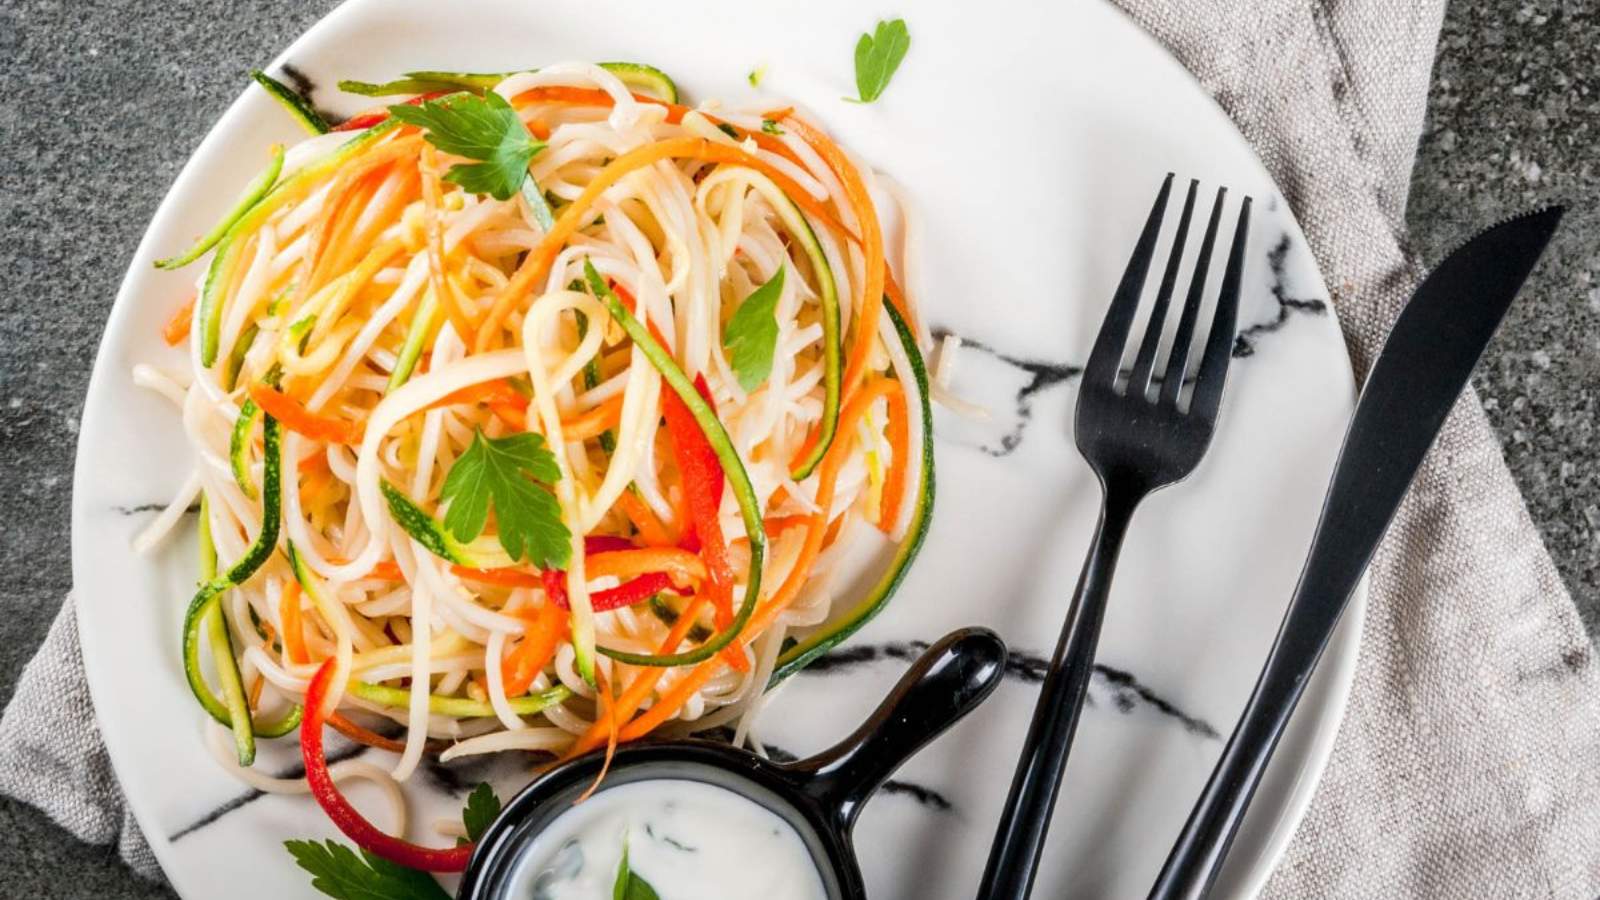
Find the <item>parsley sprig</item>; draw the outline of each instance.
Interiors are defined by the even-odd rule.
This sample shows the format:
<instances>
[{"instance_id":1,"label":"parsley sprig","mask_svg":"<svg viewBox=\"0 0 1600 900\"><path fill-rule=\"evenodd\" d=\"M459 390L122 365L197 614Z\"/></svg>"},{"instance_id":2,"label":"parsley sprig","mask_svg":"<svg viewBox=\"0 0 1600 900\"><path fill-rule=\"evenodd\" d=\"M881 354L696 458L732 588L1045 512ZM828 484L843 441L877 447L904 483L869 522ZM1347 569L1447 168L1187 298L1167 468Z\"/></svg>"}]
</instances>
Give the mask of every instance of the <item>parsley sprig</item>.
<instances>
[{"instance_id":1,"label":"parsley sprig","mask_svg":"<svg viewBox=\"0 0 1600 900\"><path fill-rule=\"evenodd\" d=\"M910 38L904 19L895 19L891 21L879 21L873 34L863 33L856 44L854 57L859 98L857 102L868 103L875 101L887 86L909 48Z\"/></svg>"},{"instance_id":2,"label":"parsley sprig","mask_svg":"<svg viewBox=\"0 0 1600 900\"><path fill-rule=\"evenodd\" d=\"M739 383L746 392L752 391L767 379L770 374L779 333L775 312L776 304L781 294L785 278L785 267L781 266L773 277L750 293L739 306L724 328L723 342L729 354L730 362Z\"/></svg>"},{"instance_id":3,"label":"parsley sprig","mask_svg":"<svg viewBox=\"0 0 1600 900\"><path fill-rule=\"evenodd\" d=\"M491 504L496 516L499 543L513 560L525 559L542 568L565 568L570 559L571 535L561 518L561 508L549 488L562 477L555 459L541 435L527 432L487 439L481 430L476 432L470 446L454 463L442 486L441 498L450 502L444 518L444 526L459 542L470 542L484 532Z\"/></svg>"},{"instance_id":4,"label":"parsley sprig","mask_svg":"<svg viewBox=\"0 0 1600 900\"><path fill-rule=\"evenodd\" d=\"M389 862L364 850L359 853L347 846L331 839L324 842L301 840L285 840L285 846L301 868L312 874L312 887L326 895L341 900L450 900L450 896L430 874Z\"/></svg>"},{"instance_id":5,"label":"parsley sprig","mask_svg":"<svg viewBox=\"0 0 1600 900\"><path fill-rule=\"evenodd\" d=\"M516 194L529 176L528 167L531 159L547 145L530 134L513 107L497 93L490 91L481 96L463 92L413 105L406 104L390 106L389 111L399 121L425 129L427 141L441 150L477 162L453 165L444 177L473 193L488 194L501 201L507 200Z\"/></svg>"},{"instance_id":6,"label":"parsley sprig","mask_svg":"<svg viewBox=\"0 0 1600 900\"><path fill-rule=\"evenodd\" d=\"M479 783L469 796L463 809L463 822L467 835L467 840L475 843L481 838L484 832L501 811L501 802L488 783Z\"/></svg>"},{"instance_id":7,"label":"parsley sprig","mask_svg":"<svg viewBox=\"0 0 1600 900\"><path fill-rule=\"evenodd\" d=\"M659 895L649 882L631 870L629 863L629 848L625 837L623 845L623 851L613 888L613 900L660 900Z\"/></svg>"},{"instance_id":8,"label":"parsley sprig","mask_svg":"<svg viewBox=\"0 0 1600 900\"><path fill-rule=\"evenodd\" d=\"M390 862L363 850L359 852L332 839L321 842L305 840L285 840L285 846L300 867L312 875L312 887L335 900L450 900L450 896L430 874ZM470 841L476 842L500 811L501 803L489 785L481 782L470 794L463 810L463 823Z\"/></svg>"}]
</instances>

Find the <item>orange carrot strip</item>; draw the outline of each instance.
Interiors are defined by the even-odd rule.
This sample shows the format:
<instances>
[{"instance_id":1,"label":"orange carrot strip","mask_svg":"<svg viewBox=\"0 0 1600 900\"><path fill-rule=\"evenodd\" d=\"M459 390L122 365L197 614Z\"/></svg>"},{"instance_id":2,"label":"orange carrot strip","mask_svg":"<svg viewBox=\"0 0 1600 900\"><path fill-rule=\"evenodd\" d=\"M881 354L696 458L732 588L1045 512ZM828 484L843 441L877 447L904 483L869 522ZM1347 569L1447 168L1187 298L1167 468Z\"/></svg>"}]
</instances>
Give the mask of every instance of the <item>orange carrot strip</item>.
<instances>
[{"instance_id":1,"label":"orange carrot strip","mask_svg":"<svg viewBox=\"0 0 1600 900\"><path fill-rule=\"evenodd\" d=\"M620 422L624 396L619 394L584 412L562 422L562 433L565 440L577 441L597 437L609 430Z\"/></svg>"},{"instance_id":2,"label":"orange carrot strip","mask_svg":"<svg viewBox=\"0 0 1600 900\"><path fill-rule=\"evenodd\" d=\"M318 448L304 455L297 464L297 470L303 476L329 471L329 466L326 455L322 448Z\"/></svg>"},{"instance_id":3,"label":"orange carrot strip","mask_svg":"<svg viewBox=\"0 0 1600 900\"><path fill-rule=\"evenodd\" d=\"M249 694L248 703L249 709L253 712L258 710L264 682L264 678L258 674L253 681Z\"/></svg>"},{"instance_id":4,"label":"orange carrot strip","mask_svg":"<svg viewBox=\"0 0 1600 900\"><path fill-rule=\"evenodd\" d=\"M877 398L900 390L898 383L890 379L878 379L865 384L846 405L839 418L839 439L832 444L818 468L818 481L815 502L824 511L830 508L839 472L851 447L856 424ZM798 596L822 548L828 524L826 513L819 512L810 516L806 541L788 576L779 588L759 606L738 638L738 642L746 643L769 627L775 618ZM648 733L677 713L694 693L700 689L716 672L717 660L702 662L647 711L622 728L620 739L624 741L634 740Z\"/></svg>"},{"instance_id":5,"label":"orange carrot strip","mask_svg":"<svg viewBox=\"0 0 1600 900\"><path fill-rule=\"evenodd\" d=\"M865 286L855 324L856 336L841 385L842 394L848 397L864 378L872 344L876 340L885 284L885 264L882 232L873 201L858 171L841 148L819 130L790 112L781 119L821 156L841 182L847 199L855 212L862 233L866 270Z\"/></svg>"},{"instance_id":6,"label":"orange carrot strip","mask_svg":"<svg viewBox=\"0 0 1600 900\"><path fill-rule=\"evenodd\" d=\"M308 239L307 251L299 266L297 295L291 303L291 309L313 293L318 272L323 271L325 253L341 232L353 226L365 204L351 201L352 194L365 188L376 189L365 177L381 168L420 151L424 145L420 135L409 135L377 146L344 167L330 189L317 215L307 229Z\"/></svg>"},{"instance_id":7,"label":"orange carrot strip","mask_svg":"<svg viewBox=\"0 0 1600 900\"><path fill-rule=\"evenodd\" d=\"M403 754L405 746L402 742L379 735L347 719L340 714L334 713L325 718L326 724L353 741L375 748Z\"/></svg>"},{"instance_id":8,"label":"orange carrot strip","mask_svg":"<svg viewBox=\"0 0 1600 900\"><path fill-rule=\"evenodd\" d=\"M602 670L595 669L596 693L601 709L600 719L605 723L607 737L605 754L602 766L592 783L574 802L581 803L596 791L605 777L613 760L618 743L618 719L616 713L616 704L609 681Z\"/></svg>"},{"instance_id":9,"label":"orange carrot strip","mask_svg":"<svg viewBox=\"0 0 1600 900\"><path fill-rule=\"evenodd\" d=\"M290 663L304 664L310 661L304 642L300 603L300 588L298 582L291 580L285 583L280 600L280 617L283 628L283 643L285 653Z\"/></svg>"},{"instance_id":10,"label":"orange carrot strip","mask_svg":"<svg viewBox=\"0 0 1600 900\"><path fill-rule=\"evenodd\" d=\"M570 105L609 107L614 106L614 98L605 90L559 86L547 86L532 89L516 96L512 102L516 105L530 105L534 103L549 103ZM751 138L763 149L784 157L803 168L804 163L795 152L775 136L762 132L753 132L702 111L711 122L737 129L740 140ZM679 124L691 108L633 92L635 101L664 107L669 111L665 120L668 124ZM791 107L774 113L769 113L767 117L775 120L794 111ZM539 119L529 122L530 131Z\"/></svg>"},{"instance_id":11,"label":"orange carrot strip","mask_svg":"<svg viewBox=\"0 0 1600 900\"><path fill-rule=\"evenodd\" d=\"M451 571L459 577L481 583L510 588L539 588L543 586L542 576L539 572L515 568L480 569L457 565L451 565Z\"/></svg>"},{"instance_id":12,"label":"orange carrot strip","mask_svg":"<svg viewBox=\"0 0 1600 900\"><path fill-rule=\"evenodd\" d=\"M311 439L346 445L355 444L360 440L361 426L350 421L311 413L299 401L267 385L258 383L250 386L249 395L264 412L281 422L285 427Z\"/></svg>"},{"instance_id":13,"label":"orange carrot strip","mask_svg":"<svg viewBox=\"0 0 1600 900\"><path fill-rule=\"evenodd\" d=\"M515 431L527 431L526 409L528 401L504 378L463 387L429 405L428 409L449 405L483 403L498 417Z\"/></svg>"},{"instance_id":14,"label":"orange carrot strip","mask_svg":"<svg viewBox=\"0 0 1600 900\"><path fill-rule=\"evenodd\" d=\"M478 352L485 351L507 317L518 302L525 298L536 283L544 279L555 257L579 227L583 218L602 193L626 175L660 160L676 156L692 156L711 144L708 140L696 138L679 138L646 145L622 155L603 168L576 199L566 207L551 229L525 259L496 297L475 338L474 349Z\"/></svg>"},{"instance_id":15,"label":"orange carrot strip","mask_svg":"<svg viewBox=\"0 0 1600 900\"><path fill-rule=\"evenodd\" d=\"M795 514L780 516L766 516L763 521L763 529L770 538L774 538L791 528L809 523L811 516L807 514ZM733 539L730 543L748 546L748 537L742 536Z\"/></svg>"},{"instance_id":16,"label":"orange carrot strip","mask_svg":"<svg viewBox=\"0 0 1600 900\"><path fill-rule=\"evenodd\" d=\"M599 196L626 175L661 160L672 158L690 158L746 166L768 176L801 208L826 221L832 215L793 181L768 163L738 149L699 138L674 138L639 147L613 160L588 184L578 198L565 208L553 227L527 256L504 288L500 290L482 323L474 343L475 352L485 351L516 304L526 298L535 285L546 277L556 256L576 231ZM878 256L881 270L881 235ZM881 294L881 277L877 288Z\"/></svg>"},{"instance_id":17,"label":"orange carrot strip","mask_svg":"<svg viewBox=\"0 0 1600 900\"><path fill-rule=\"evenodd\" d=\"M386 560L376 563L370 571L363 577L368 578L395 581L404 580L403 572L393 560Z\"/></svg>"},{"instance_id":18,"label":"orange carrot strip","mask_svg":"<svg viewBox=\"0 0 1600 900\"><path fill-rule=\"evenodd\" d=\"M679 584L707 579L706 563L696 554L676 547L651 547L628 550L609 551L587 555L585 562L585 575L590 578L611 576L623 579L650 572L666 572Z\"/></svg>"},{"instance_id":19,"label":"orange carrot strip","mask_svg":"<svg viewBox=\"0 0 1600 900\"><path fill-rule=\"evenodd\" d=\"M659 547L675 546L677 541L663 522L659 519L651 508L631 490L624 490L619 496L615 504L632 523L647 545Z\"/></svg>"},{"instance_id":20,"label":"orange carrot strip","mask_svg":"<svg viewBox=\"0 0 1600 900\"><path fill-rule=\"evenodd\" d=\"M907 484L907 477L911 461L907 402L903 390L896 389L887 393L887 423L885 431L891 450L891 459L885 477L878 514L878 527L886 533L892 532L898 519Z\"/></svg>"},{"instance_id":21,"label":"orange carrot strip","mask_svg":"<svg viewBox=\"0 0 1600 900\"><path fill-rule=\"evenodd\" d=\"M508 380L501 378L466 386L451 393L428 405L425 409L432 409L445 406L481 403L492 403L497 401L523 399Z\"/></svg>"},{"instance_id":22,"label":"orange carrot strip","mask_svg":"<svg viewBox=\"0 0 1600 900\"><path fill-rule=\"evenodd\" d=\"M528 626L528 632L515 648L502 660L502 672L503 684L507 697L517 697L526 693L537 675L553 659L560 641L566 636L568 618L567 613L548 599L531 618L523 610Z\"/></svg>"},{"instance_id":23,"label":"orange carrot strip","mask_svg":"<svg viewBox=\"0 0 1600 900\"><path fill-rule=\"evenodd\" d=\"M528 430L526 409L527 402L520 399L516 402L500 400L494 401L489 404L490 411L504 422L512 430L518 432L524 432Z\"/></svg>"},{"instance_id":24,"label":"orange carrot strip","mask_svg":"<svg viewBox=\"0 0 1600 900\"><path fill-rule=\"evenodd\" d=\"M442 185L436 162L436 156L431 145L422 150L423 168L424 226L426 237L430 284L436 298L463 342L471 345L475 331L475 320L462 305L446 275L443 242L443 229L439 220L439 208L442 201Z\"/></svg>"},{"instance_id":25,"label":"orange carrot strip","mask_svg":"<svg viewBox=\"0 0 1600 900\"><path fill-rule=\"evenodd\" d=\"M325 284L333 272L340 272L348 270L361 250L364 232L358 234L357 227L388 174L389 165L385 165L369 172L358 181L333 225L331 233L324 245L323 251L312 274L312 280L318 284Z\"/></svg>"},{"instance_id":26,"label":"orange carrot strip","mask_svg":"<svg viewBox=\"0 0 1600 900\"><path fill-rule=\"evenodd\" d=\"M620 719L625 720L631 718L669 669L661 667L651 667L644 670L625 690L617 702L617 712ZM696 596L688 602L659 647L659 653L664 654L675 652L692 627L698 616L709 603L708 598ZM567 755L576 756L598 747L605 734L602 724L596 722L575 744Z\"/></svg>"},{"instance_id":27,"label":"orange carrot strip","mask_svg":"<svg viewBox=\"0 0 1600 900\"><path fill-rule=\"evenodd\" d=\"M176 346L180 344L188 337L192 325L193 313L197 295L192 293L184 305L177 310L164 326L162 333L164 339L169 346Z\"/></svg>"}]
</instances>

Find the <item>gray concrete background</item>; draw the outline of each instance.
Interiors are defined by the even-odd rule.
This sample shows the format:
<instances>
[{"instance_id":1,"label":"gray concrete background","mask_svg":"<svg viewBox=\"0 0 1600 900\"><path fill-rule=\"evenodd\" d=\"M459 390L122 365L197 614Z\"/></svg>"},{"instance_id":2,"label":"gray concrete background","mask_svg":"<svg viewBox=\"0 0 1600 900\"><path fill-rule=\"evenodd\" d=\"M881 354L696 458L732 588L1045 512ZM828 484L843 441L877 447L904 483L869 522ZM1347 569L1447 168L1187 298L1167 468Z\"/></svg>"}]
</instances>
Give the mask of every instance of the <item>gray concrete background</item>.
<instances>
[{"instance_id":1,"label":"gray concrete background","mask_svg":"<svg viewBox=\"0 0 1600 900\"><path fill-rule=\"evenodd\" d=\"M248 67L268 60L334 3L330 0L147 3L18 0L0 7L0 291L0 583L0 699L3 703L69 587L68 512L77 420L96 345L123 270L155 206L204 132L244 85ZM1426 133L1413 183L1409 219L1417 253L1430 264L1475 228L1535 204L1561 198L1577 201L1561 236L1496 341L1476 381L1537 521L1592 632L1600 629L1600 477L1596 469L1596 376L1600 374L1600 83L1597 79L1600 15L1593 2L1455 0L1447 14ZM105 849L84 847L29 808L0 799L0 884L7 896L150 898L173 896L165 888L139 882Z\"/></svg>"}]
</instances>

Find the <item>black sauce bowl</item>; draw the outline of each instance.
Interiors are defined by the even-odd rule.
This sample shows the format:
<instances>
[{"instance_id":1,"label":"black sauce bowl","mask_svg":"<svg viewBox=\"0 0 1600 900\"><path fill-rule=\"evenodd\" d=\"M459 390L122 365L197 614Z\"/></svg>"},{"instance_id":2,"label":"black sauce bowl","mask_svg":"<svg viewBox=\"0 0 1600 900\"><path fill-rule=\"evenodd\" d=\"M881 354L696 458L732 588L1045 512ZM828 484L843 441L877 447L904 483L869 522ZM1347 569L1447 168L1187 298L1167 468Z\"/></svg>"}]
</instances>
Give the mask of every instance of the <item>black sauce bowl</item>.
<instances>
[{"instance_id":1,"label":"black sauce bowl","mask_svg":"<svg viewBox=\"0 0 1600 900\"><path fill-rule=\"evenodd\" d=\"M630 745L619 748L600 790L649 779L695 780L728 789L772 811L794 828L812 855L829 900L864 900L866 893L850 835L865 801L913 754L979 705L1002 678L1007 652L999 637L987 629L965 628L946 636L919 657L867 721L842 742L810 758L779 764L725 744L695 739ZM458 889L457 900L511 900L512 876L535 836L571 807L597 776L604 759L595 752L549 770L512 799L480 839Z\"/></svg>"}]
</instances>

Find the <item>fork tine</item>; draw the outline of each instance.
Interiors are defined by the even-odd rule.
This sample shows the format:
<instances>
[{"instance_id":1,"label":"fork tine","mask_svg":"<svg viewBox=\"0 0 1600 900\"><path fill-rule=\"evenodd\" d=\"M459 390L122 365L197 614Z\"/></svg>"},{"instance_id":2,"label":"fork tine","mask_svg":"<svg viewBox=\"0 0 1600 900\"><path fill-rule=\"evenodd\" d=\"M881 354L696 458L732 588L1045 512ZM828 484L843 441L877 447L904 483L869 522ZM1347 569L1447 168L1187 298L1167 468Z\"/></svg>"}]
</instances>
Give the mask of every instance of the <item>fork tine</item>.
<instances>
[{"instance_id":1,"label":"fork tine","mask_svg":"<svg viewBox=\"0 0 1600 900\"><path fill-rule=\"evenodd\" d=\"M1158 402L1175 406L1183 385L1200 307L1227 189L1219 187L1195 266L1163 379Z\"/></svg>"},{"instance_id":2,"label":"fork tine","mask_svg":"<svg viewBox=\"0 0 1600 900\"><path fill-rule=\"evenodd\" d=\"M1213 420L1218 410L1234 343L1242 271L1250 219L1251 199L1247 195L1243 200L1217 304L1211 331L1197 372L1196 383L1190 406L1190 414Z\"/></svg>"},{"instance_id":3,"label":"fork tine","mask_svg":"<svg viewBox=\"0 0 1600 900\"><path fill-rule=\"evenodd\" d=\"M1154 251L1174 176L1170 172L1165 179L1104 319L1085 368L1083 381L1114 385L1125 342L1137 311L1139 299Z\"/></svg>"},{"instance_id":4,"label":"fork tine","mask_svg":"<svg viewBox=\"0 0 1600 900\"><path fill-rule=\"evenodd\" d=\"M1148 389L1184 250L1198 187L1198 180L1191 180L1177 229L1172 243L1168 261L1127 387L1128 396L1143 397Z\"/></svg>"}]
</instances>

